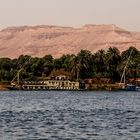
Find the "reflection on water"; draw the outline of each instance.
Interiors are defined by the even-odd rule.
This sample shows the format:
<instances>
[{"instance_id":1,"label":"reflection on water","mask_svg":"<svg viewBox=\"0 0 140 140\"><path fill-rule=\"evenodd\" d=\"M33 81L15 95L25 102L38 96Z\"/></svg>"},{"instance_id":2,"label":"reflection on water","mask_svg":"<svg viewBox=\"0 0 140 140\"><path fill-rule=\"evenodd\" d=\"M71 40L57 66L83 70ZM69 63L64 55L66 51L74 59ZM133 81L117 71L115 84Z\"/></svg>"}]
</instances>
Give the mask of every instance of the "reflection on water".
<instances>
[{"instance_id":1,"label":"reflection on water","mask_svg":"<svg viewBox=\"0 0 140 140\"><path fill-rule=\"evenodd\" d=\"M32 140L37 139L60 140L135 140L140 140L140 92L92 92L60 91L27 91L29 92L21 91L8 91L2 92L1 90L0 95L0 140Z\"/></svg>"}]
</instances>

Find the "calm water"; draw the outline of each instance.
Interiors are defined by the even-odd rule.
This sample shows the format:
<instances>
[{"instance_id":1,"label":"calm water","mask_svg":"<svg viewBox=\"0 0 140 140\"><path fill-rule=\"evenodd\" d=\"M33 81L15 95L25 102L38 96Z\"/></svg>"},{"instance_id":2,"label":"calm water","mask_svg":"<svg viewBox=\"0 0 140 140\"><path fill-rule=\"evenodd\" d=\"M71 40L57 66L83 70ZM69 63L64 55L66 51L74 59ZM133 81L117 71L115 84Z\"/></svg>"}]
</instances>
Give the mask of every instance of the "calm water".
<instances>
[{"instance_id":1,"label":"calm water","mask_svg":"<svg viewBox=\"0 0 140 140\"><path fill-rule=\"evenodd\" d=\"M140 140L140 92L92 92L58 91L25 92L21 91L8 91L2 92L1 90L0 95L0 140L51 140Z\"/></svg>"}]
</instances>

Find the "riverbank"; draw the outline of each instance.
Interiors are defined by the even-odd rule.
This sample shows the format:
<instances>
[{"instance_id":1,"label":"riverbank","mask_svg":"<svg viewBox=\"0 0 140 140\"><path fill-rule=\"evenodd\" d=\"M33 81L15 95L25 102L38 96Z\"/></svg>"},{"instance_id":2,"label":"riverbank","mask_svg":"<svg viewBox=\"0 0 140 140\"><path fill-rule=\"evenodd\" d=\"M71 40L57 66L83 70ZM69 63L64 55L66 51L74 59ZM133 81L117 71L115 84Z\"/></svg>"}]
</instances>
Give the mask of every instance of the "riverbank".
<instances>
[{"instance_id":1,"label":"riverbank","mask_svg":"<svg viewBox=\"0 0 140 140\"><path fill-rule=\"evenodd\" d=\"M8 90L7 85L0 85L0 90Z\"/></svg>"},{"instance_id":2,"label":"riverbank","mask_svg":"<svg viewBox=\"0 0 140 140\"><path fill-rule=\"evenodd\" d=\"M119 85L117 84L86 84L86 90L94 90L92 91L97 90L98 91L99 90L112 91L114 91L115 89L115 91L120 89ZM11 85L0 84L0 90L9 90L7 87Z\"/></svg>"},{"instance_id":3,"label":"riverbank","mask_svg":"<svg viewBox=\"0 0 140 140\"><path fill-rule=\"evenodd\" d=\"M0 82L0 90L8 90L8 88L7 88L9 84L9 82Z\"/></svg>"},{"instance_id":4,"label":"riverbank","mask_svg":"<svg viewBox=\"0 0 140 140\"><path fill-rule=\"evenodd\" d=\"M119 90L120 90L120 88L119 84L86 84L86 89L91 90L101 90L112 91L116 90L114 91Z\"/></svg>"}]
</instances>

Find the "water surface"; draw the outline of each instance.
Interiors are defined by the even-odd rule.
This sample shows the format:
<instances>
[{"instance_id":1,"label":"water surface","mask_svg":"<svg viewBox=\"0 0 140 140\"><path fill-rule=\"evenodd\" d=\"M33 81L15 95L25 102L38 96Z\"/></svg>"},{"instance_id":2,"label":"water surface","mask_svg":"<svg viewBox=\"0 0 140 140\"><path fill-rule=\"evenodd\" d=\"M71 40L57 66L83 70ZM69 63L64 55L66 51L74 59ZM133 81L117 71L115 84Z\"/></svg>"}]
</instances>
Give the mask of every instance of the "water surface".
<instances>
[{"instance_id":1,"label":"water surface","mask_svg":"<svg viewBox=\"0 0 140 140\"><path fill-rule=\"evenodd\" d=\"M140 92L101 92L71 91L1 91L0 94L0 140L39 140L43 139L50 140L140 140Z\"/></svg>"}]
</instances>

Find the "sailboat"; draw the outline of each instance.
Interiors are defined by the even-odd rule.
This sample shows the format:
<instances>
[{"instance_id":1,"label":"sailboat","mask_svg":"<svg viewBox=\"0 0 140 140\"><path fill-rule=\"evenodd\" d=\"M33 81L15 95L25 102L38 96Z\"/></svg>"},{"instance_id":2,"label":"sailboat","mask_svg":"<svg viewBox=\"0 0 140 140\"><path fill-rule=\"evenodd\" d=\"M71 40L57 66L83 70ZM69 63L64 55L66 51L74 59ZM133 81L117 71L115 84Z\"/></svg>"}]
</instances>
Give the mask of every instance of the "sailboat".
<instances>
[{"instance_id":1,"label":"sailboat","mask_svg":"<svg viewBox=\"0 0 140 140\"><path fill-rule=\"evenodd\" d=\"M120 86L122 90L131 91L139 91L140 87L139 87L135 85L130 83L126 83L126 70L131 57L133 50L134 49L132 49L126 62L126 64L123 71L119 85Z\"/></svg>"},{"instance_id":2,"label":"sailboat","mask_svg":"<svg viewBox=\"0 0 140 140\"><path fill-rule=\"evenodd\" d=\"M17 74L13 79L11 82L10 86L7 87L8 89L13 90L21 90L22 88L21 84L20 86L20 81L19 76L22 69L20 69L17 73ZM15 79L17 79L16 83L15 80Z\"/></svg>"}]
</instances>

